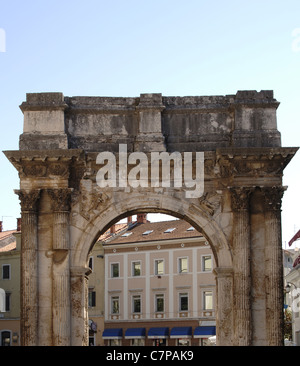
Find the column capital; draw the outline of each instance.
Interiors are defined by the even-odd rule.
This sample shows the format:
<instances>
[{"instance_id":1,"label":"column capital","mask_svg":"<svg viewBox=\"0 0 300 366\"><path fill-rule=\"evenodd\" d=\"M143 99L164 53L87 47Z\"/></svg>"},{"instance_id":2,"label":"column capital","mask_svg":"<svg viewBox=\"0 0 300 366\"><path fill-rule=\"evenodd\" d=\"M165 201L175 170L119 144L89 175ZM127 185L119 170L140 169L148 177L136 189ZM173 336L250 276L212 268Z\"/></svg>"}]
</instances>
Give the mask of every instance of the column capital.
<instances>
[{"instance_id":1,"label":"column capital","mask_svg":"<svg viewBox=\"0 0 300 366\"><path fill-rule=\"evenodd\" d=\"M280 211L281 209L282 198L285 190L288 188L284 186L274 186L272 187L263 187L262 190L264 198L264 207L266 211Z\"/></svg>"},{"instance_id":2,"label":"column capital","mask_svg":"<svg viewBox=\"0 0 300 366\"><path fill-rule=\"evenodd\" d=\"M40 197L40 189L36 189L38 190L25 191L27 190L14 190L14 193L18 195L19 197L22 212L35 212L37 211L37 207L38 201Z\"/></svg>"},{"instance_id":3,"label":"column capital","mask_svg":"<svg viewBox=\"0 0 300 366\"><path fill-rule=\"evenodd\" d=\"M248 210L249 208L249 198L254 189L253 187L229 187L231 194L232 210L235 211Z\"/></svg>"},{"instance_id":4,"label":"column capital","mask_svg":"<svg viewBox=\"0 0 300 366\"><path fill-rule=\"evenodd\" d=\"M51 198L51 204L52 210L56 212L60 212L69 211L70 209L71 194L73 189L71 188L61 188L59 189L47 189L47 192Z\"/></svg>"}]
</instances>

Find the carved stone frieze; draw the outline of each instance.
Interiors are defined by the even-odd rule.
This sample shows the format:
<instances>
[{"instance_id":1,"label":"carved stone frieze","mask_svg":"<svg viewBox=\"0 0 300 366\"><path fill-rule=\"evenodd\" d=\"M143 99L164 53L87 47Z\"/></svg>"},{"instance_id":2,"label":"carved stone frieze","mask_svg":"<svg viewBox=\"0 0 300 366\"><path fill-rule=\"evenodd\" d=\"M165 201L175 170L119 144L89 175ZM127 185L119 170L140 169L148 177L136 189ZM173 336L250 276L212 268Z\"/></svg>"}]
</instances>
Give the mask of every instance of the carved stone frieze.
<instances>
[{"instance_id":1,"label":"carved stone frieze","mask_svg":"<svg viewBox=\"0 0 300 366\"><path fill-rule=\"evenodd\" d=\"M90 220L96 213L100 211L102 206L104 206L109 199L109 196L105 193L95 188L91 193L83 189L81 193L77 198L78 201L79 199L79 214L87 220Z\"/></svg>"},{"instance_id":2,"label":"carved stone frieze","mask_svg":"<svg viewBox=\"0 0 300 366\"><path fill-rule=\"evenodd\" d=\"M221 202L221 196L218 194L206 192L204 195L203 195L198 199L200 207L210 215L213 216L216 211L219 207Z\"/></svg>"}]
</instances>

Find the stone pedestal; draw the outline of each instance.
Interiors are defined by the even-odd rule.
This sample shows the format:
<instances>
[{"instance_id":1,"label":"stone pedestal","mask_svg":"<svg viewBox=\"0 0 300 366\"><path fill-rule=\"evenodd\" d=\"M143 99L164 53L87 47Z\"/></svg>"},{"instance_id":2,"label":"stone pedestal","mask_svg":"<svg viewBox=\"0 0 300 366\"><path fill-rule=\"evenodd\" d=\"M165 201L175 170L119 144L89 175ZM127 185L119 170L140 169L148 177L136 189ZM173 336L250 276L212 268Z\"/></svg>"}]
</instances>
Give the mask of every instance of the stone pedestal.
<instances>
[{"instance_id":1,"label":"stone pedestal","mask_svg":"<svg viewBox=\"0 0 300 366\"><path fill-rule=\"evenodd\" d=\"M232 268L220 267L215 267L214 272L216 277L217 291L217 313L216 320L218 336L217 337L217 345L228 346L232 346L232 339L231 335L233 326L233 314L232 310L233 294L233 273Z\"/></svg>"},{"instance_id":2,"label":"stone pedestal","mask_svg":"<svg viewBox=\"0 0 300 366\"><path fill-rule=\"evenodd\" d=\"M72 267L71 270L71 301L72 305L71 316L72 321L71 338L71 342L72 346L87 346L89 334L88 333L88 275L91 270L84 267Z\"/></svg>"}]
</instances>

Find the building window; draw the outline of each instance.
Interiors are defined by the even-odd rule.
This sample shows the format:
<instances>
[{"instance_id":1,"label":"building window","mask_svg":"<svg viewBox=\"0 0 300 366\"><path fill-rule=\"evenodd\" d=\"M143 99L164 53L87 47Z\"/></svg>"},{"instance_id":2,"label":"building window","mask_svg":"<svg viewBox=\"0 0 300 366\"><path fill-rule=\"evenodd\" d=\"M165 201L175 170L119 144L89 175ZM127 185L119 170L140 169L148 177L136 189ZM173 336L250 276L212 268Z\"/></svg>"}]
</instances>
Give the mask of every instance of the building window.
<instances>
[{"instance_id":1,"label":"building window","mask_svg":"<svg viewBox=\"0 0 300 366\"><path fill-rule=\"evenodd\" d=\"M10 264L3 264L2 267L2 277L3 281L5 279L10 279Z\"/></svg>"},{"instance_id":2,"label":"building window","mask_svg":"<svg viewBox=\"0 0 300 366\"><path fill-rule=\"evenodd\" d=\"M144 346L145 344L145 340L143 339L139 339L135 338L137 339L132 339L131 342L131 346Z\"/></svg>"},{"instance_id":3,"label":"building window","mask_svg":"<svg viewBox=\"0 0 300 366\"><path fill-rule=\"evenodd\" d=\"M132 262L132 276L140 276L141 274L141 262Z\"/></svg>"},{"instance_id":4,"label":"building window","mask_svg":"<svg viewBox=\"0 0 300 366\"><path fill-rule=\"evenodd\" d=\"M89 331L89 346L95 346L95 333L91 331Z\"/></svg>"},{"instance_id":5,"label":"building window","mask_svg":"<svg viewBox=\"0 0 300 366\"><path fill-rule=\"evenodd\" d=\"M179 273L187 273L188 271L188 258L186 257L182 257L184 258L179 258L178 261L178 269Z\"/></svg>"},{"instance_id":6,"label":"building window","mask_svg":"<svg viewBox=\"0 0 300 366\"><path fill-rule=\"evenodd\" d=\"M0 332L1 338L1 346L10 346L11 344L11 333L12 332L4 330L6 331L2 331Z\"/></svg>"},{"instance_id":7,"label":"building window","mask_svg":"<svg viewBox=\"0 0 300 366\"><path fill-rule=\"evenodd\" d=\"M92 271L93 269L93 257L90 257L89 260L89 267Z\"/></svg>"},{"instance_id":8,"label":"building window","mask_svg":"<svg viewBox=\"0 0 300 366\"><path fill-rule=\"evenodd\" d=\"M119 314L119 297L117 296L113 296L111 299L111 310L112 314Z\"/></svg>"},{"instance_id":9,"label":"building window","mask_svg":"<svg viewBox=\"0 0 300 366\"><path fill-rule=\"evenodd\" d=\"M191 344L191 340L189 339L178 339L177 342L177 346L190 346Z\"/></svg>"},{"instance_id":10,"label":"building window","mask_svg":"<svg viewBox=\"0 0 300 366\"><path fill-rule=\"evenodd\" d=\"M155 297L155 311L158 312L164 312L164 295L162 294L157 294Z\"/></svg>"},{"instance_id":11,"label":"building window","mask_svg":"<svg viewBox=\"0 0 300 366\"><path fill-rule=\"evenodd\" d=\"M122 340L120 339L109 339L108 341L108 345L111 346L121 346L122 344Z\"/></svg>"},{"instance_id":12,"label":"building window","mask_svg":"<svg viewBox=\"0 0 300 366\"><path fill-rule=\"evenodd\" d=\"M89 290L88 297L88 306L91 307L95 307L96 305L96 292L92 290Z\"/></svg>"},{"instance_id":13,"label":"building window","mask_svg":"<svg viewBox=\"0 0 300 366\"><path fill-rule=\"evenodd\" d=\"M133 313L141 313L141 296L139 295L137 295L132 297Z\"/></svg>"},{"instance_id":14,"label":"building window","mask_svg":"<svg viewBox=\"0 0 300 366\"><path fill-rule=\"evenodd\" d=\"M164 261L162 259L158 259L156 260L155 261L155 275L160 275L164 274Z\"/></svg>"},{"instance_id":15,"label":"building window","mask_svg":"<svg viewBox=\"0 0 300 366\"><path fill-rule=\"evenodd\" d=\"M112 278L116 278L119 277L119 263L112 263L111 266L111 276Z\"/></svg>"},{"instance_id":16,"label":"building window","mask_svg":"<svg viewBox=\"0 0 300 366\"><path fill-rule=\"evenodd\" d=\"M11 293L6 292L5 295L5 306L6 312L9 312L11 309Z\"/></svg>"},{"instance_id":17,"label":"building window","mask_svg":"<svg viewBox=\"0 0 300 366\"><path fill-rule=\"evenodd\" d=\"M207 291L203 292L203 306L204 310L212 310L213 308L213 295L212 291Z\"/></svg>"},{"instance_id":18,"label":"building window","mask_svg":"<svg viewBox=\"0 0 300 366\"><path fill-rule=\"evenodd\" d=\"M202 271L204 272L208 272L212 271L212 258L209 254L208 256L202 256Z\"/></svg>"},{"instance_id":19,"label":"building window","mask_svg":"<svg viewBox=\"0 0 300 366\"><path fill-rule=\"evenodd\" d=\"M186 293L180 293L179 296L179 311L188 311L188 294Z\"/></svg>"}]
</instances>

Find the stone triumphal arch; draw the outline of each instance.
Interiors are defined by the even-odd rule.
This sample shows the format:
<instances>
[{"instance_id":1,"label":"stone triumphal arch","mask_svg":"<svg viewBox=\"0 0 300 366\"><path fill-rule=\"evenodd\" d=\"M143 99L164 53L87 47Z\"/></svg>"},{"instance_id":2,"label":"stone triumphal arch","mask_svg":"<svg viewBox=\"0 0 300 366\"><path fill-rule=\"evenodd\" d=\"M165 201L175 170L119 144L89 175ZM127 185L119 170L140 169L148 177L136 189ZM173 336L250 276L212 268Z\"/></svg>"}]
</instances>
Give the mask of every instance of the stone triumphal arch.
<instances>
[{"instance_id":1,"label":"stone triumphal arch","mask_svg":"<svg viewBox=\"0 0 300 366\"><path fill-rule=\"evenodd\" d=\"M19 151L5 151L6 156L19 172L20 188L15 191L20 198L22 218L21 284L21 337L23 345L88 345L87 295L88 255L100 233L126 215L142 212L164 212L187 220L205 235L213 250L217 266L215 272L217 287L217 339L219 345L283 345L283 304L281 234L281 200L285 189L282 185L283 170L298 149L281 147L281 141L276 122L276 111L279 104L271 91L239 91L235 95L217 96L166 97L159 94L143 94L135 98L99 97L65 97L60 93L30 93L20 107L24 115L24 129L19 139ZM199 197L186 197L187 188L176 185L174 180L175 164L170 158L171 180L170 187L150 184L146 184L124 186L127 177L116 176L124 184L102 187L97 183L97 175L102 165L96 160L100 152L110 152L116 156L116 170L124 168L119 159L121 143L128 153L143 152L149 159L152 152L204 153L202 169L204 179L203 194ZM197 166L194 158L192 165L194 177ZM128 164L128 171L138 166Z\"/></svg>"}]
</instances>

